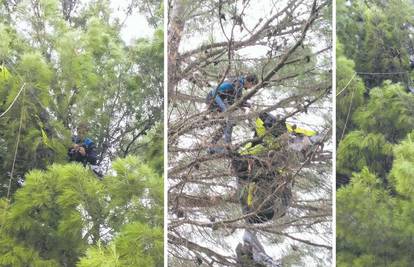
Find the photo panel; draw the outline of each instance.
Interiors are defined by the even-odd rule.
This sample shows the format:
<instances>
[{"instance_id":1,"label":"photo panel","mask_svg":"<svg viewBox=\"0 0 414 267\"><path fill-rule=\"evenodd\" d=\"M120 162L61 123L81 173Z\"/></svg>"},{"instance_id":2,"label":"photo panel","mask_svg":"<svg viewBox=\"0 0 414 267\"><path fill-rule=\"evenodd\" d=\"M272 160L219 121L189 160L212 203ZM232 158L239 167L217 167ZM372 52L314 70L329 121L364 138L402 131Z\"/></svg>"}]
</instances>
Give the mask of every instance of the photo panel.
<instances>
[{"instance_id":1,"label":"photo panel","mask_svg":"<svg viewBox=\"0 0 414 267\"><path fill-rule=\"evenodd\" d=\"M168 178L166 182L168 197L168 266L330 266L332 262L332 190L333 186L332 165L332 22L330 1L244 1L198 1L170 0L168 4L168 107L166 119L168 123Z\"/></svg>"},{"instance_id":2,"label":"photo panel","mask_svg":"<svg viewBox=\"0 0 414 267\"><path fill-rule=\"evenodd\" d=\"M414 52L414 30L413 23L414 5L413 1L399 0L387 1L337 1L336 86L336 149L336 266L412 266L414 259L412 251L413 200L412 194L414 171L414 147L412 141L414 137L414 88L413 84Z\"/></svg>"},{"instance_id":3,"label":"photo panel","mask_svg":"<svg viewBox=\"0 0 414 267\"><path fill-rule=\"evenodd\" d=\"M25 1L1 1L0 6L0 242L0 266L164 266L164 210L163 137L164 25L162 1L141 1L51 0Z\"/></svg>"}]
</instances>

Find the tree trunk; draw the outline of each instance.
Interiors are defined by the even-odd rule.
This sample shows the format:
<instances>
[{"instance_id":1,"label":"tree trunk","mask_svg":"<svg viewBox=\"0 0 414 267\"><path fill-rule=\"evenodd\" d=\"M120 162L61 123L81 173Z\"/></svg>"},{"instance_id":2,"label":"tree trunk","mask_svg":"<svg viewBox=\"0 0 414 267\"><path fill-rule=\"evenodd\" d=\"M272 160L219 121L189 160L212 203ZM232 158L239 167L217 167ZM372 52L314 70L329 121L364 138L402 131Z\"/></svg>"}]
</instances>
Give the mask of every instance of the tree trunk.
<instances>
[{"instance_id":1,"label":"tree trunk","mask_svg":"<svg viewBox=\"0 0 414 267\"><path fill-rule=\"evenodd\" d=\"M168 30L168 97L169 101L172 99L176 92L175 91L176 86L180 79L179 76L179 69L177 68L179 59L179 52L178 50L181 42L182 36L183 31L185 26L185 21L183 17L184 11L184 0L175 0L172 4L171 10L170 23Z\"/></svg>"}]
</instances>

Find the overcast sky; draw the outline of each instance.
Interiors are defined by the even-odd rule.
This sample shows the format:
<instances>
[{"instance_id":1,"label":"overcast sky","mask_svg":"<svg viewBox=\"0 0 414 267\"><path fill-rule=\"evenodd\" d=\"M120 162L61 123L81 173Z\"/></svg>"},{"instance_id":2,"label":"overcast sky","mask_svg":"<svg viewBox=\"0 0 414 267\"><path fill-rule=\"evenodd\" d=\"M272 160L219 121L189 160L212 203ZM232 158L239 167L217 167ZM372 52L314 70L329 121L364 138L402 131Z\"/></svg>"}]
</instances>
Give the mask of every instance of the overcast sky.
<instances>
[{"instance_id":1,"label":"overcast sky","mask_svg":"<svg viewBox=\"0 0 414 267\"><path fill-rule=\"evenodd\" d=\"M141 37L150 37L154 34L154 29L149 25L144 15L139 13L139 12L136 8L133 13L128 16L126 20L123 28L121 31L121 35L124 41L129 44L134 40ZM131 1L129 0L111 0L111 6L113 18L118 18L122 22L126 16L126 12L127 8Z\"/></svg>"}]
</instances>

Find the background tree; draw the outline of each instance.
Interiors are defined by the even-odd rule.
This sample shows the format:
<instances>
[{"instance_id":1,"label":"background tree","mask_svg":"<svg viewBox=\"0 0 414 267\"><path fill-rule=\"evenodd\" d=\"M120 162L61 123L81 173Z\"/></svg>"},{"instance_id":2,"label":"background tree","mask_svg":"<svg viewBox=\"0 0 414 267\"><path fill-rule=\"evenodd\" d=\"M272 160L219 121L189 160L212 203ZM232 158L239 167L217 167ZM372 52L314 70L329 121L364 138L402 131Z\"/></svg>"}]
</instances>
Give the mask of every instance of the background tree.
<instances>
[{"instance_id":1,"label":"background tree","mask_svg":"<svg viewBox=\"0 0 414 267\"><path fill-rule=\"evenodd\" d=\"M337 266L410 266L413 261L406 247L412 244L411 235L412 223L407 212L413 201L409 196L410 180L414 172L411 154L412 150L411 143L413 124L413 110L414 98L409 89L412 83L410 77L409 56L413 55L412 44L412 11L414 7L412 1L396 1L390 0L377 2L371 1L339 1L338 6L338 39L342 44L338 59L337 87L341 93L337 95L337 121L341 122L336 129L344 133L338 140L337 169L337 257ZM355 63L354 70L350 69L351 58ZM363 80L366 90L360 85ZM401 14L396 15L397 10L401 10Z\"/></svg>"},{"instance_id":2,"label":"background tree","mask_svg":"<svg viewBox=\"0 0 414 267\"><path fill-rule=\"evenodd\" d=\"M211 146L211 137L217 134L227 115L209 113L204 103L207 93L227 77L235 77L249 73L257 73L260 83L245 93L242 99L229 108L229 113L236 122L231 151L236 151L253 136L252 128L254 120L260 112L267 111L285 118L289 121L324 133L324 141L329 144L331 111L329 107L331 87L330 60L331 42L329 1L289 1L281 5L268 1L257 2L247 1L186 1L178 0L169 2L168 49L168 101L169 201L169 261L172 266L191 266L195 264L221 266L236 266L234 249L241 238L242 230L252 228L260 231L260 236L278 259L282 257L285 265L299 264L309 258L323 265L328 265L330 260L331 210L331 196L330 153L319 154L295 175L294 203L286 217L266 224L253 226L244 222L238 201L236 177L231 168L229 156L221 154L209 155L206 150ZM251 99L252 109L243 111L239 108L242 101Z\"/></svg>"},{"instance_id":3,"label":"background tree","mask_svg":"<svg viewBox=\"0 0 414 267\"><path fill-rule=\"evenodd\" d=\"M342 0L338 2L337 18L338 24L338 39L344 46L345 56L355 62L355 68L357 72L380 73L388 73L403 72L399 74L370 75L364 78L365 84L370 88L381 85L382 81L389 79L395 82L408 82L408 75L403 73L409 70L409 60L408 56L414 54L414 47L412 42L413 24L413 6L411 1L402 0L372 1L355 0L348 1Z\"/></svg>"},{"instance_id":4,"label":"background tree","mask_svg":"<svg viewBox=\"0 0 414 267\"><path fill-rule=\"evenodd\" d=\"M75 266L82 256L79 266L96 266L96 262L108 260L108 264L115 262L114 266L163 266L163 180L150 167L131 156L113 163L114 176L105 176L104 182L98 180L93 173L77 164L67 165L53 165L46 171L34 170L27 175L25 186L17 191L14 201L9 208L2 204L1 215L1 227L2 239L0 247L2 254L0 261L2 266L23 266L31 264L34 256L36 266Z\"/></svg>"},{"instance_id":5,"label":"background tree","mask_svg":"<svg viewBox=\"0 0 414 267\"><path fill-rule=\"evenodd\" d=\"M343 45L339 42L337 42L336 50L337 64L336 83L338 90L336 98L337 105L336 114L336 139L337 145L346 133L355 128L355 125L352 119L354 111L364 103L364 99L365 87L361 78L355 75L355 63L344 55Z\"/></svg>"},{"instance_id":6,"label":"background tree","mask_svg":"<svg viewBox=\"0 0 414 267\"><path fill-rule=\"evenodd\" d=\"M410 252L412 229L412 216L409 211L414 206L411 191L413 160L413 145L412 140L413 132L399 144L395 146L394 153L395 160L389 178L395 191L391 195L390 191L376 175L370 172L365 168L360 172L353 175L350 184L339 189L337 193L337 266L410 266L413 258Z\"/></svg>"}]
</instances>

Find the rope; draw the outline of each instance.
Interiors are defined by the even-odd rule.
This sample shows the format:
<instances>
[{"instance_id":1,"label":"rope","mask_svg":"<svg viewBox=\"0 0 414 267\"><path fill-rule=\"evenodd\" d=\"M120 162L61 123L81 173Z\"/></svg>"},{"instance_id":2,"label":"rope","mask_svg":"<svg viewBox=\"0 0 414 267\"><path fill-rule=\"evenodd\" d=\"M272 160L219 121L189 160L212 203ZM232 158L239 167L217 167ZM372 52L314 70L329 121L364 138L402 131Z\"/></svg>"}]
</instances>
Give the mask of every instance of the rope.
<instances>
[{"instance_id":1,"label":"rope","mask_svg":"<svg viewBox=\"0 0 414 267\"><path fill-rule=\"evenodd\" d=\"M8 201L10 201L10 197L11 185L13 178L13 174L14 172L17 155L19 145L23 119L24 98L24 92L23 95L21 108L20 117L19 126L16 143L14 156L13 160L12 167L10 174L9 184L8 186L7 197ZM24 88L24 85L21 87Z\"/></svg>"},{"instance_id":2,"label":"rope","mask_svg":"<svg viewBox=\"0 0 414 267\"><path fill-rule=\"evenodd\" d=\"M11 108L17 100L24 88L26 84L25 82L20 89L18 93L8 108L1 114L0 113L0 118L4 116Z\"/></svg>"},{"instance_id":3,"label":"rope","mask_svg":"<svg viewBox=\"0 0 414 267\"><path fill-rule=\"evenodd\" d=\"M400 72L354 72L354 74L351 79L350 79L346 85L336 96L338 96L348 87L351 82L355 77L357 74L360 75L399 75L403 74L408 75L409 72L407 71L404 71Z\"/></svg>"},{"instance_id":4,"label":"rope","mask_svg":"<svg viewBox=\"0 0 414 267\"><path fill-rule=\"evenodd\" d=\"M350 113L352 107L353 101L355 91L355 87L354 90L352 92L351 99L347 115L344 127L342 133L340 141L341 140L342 140L344 136L347 126L347 124L349 119Z\"/></svg>"},{"instance_id":5,"label":"rope","mask_svg":"<svg viewBox=\"0 0 414 267\"><path fill-rule=\"evenodd\" d=\"M401 72L356 72L357 74L366 75L393 75L406 74L407 72L408 71L405 71Z\"/></svg>"},{"instance_id":6,"label":"rope","mask_svg":"<svg viewBox=\"0 0 414 267\"><path fill-rule=\"evenodd\" d=\"M336 96L338 96L348 87L352 80L356 77L357 73L355 72L351 79L349 81L346 85Z\"/></svg>"}]
</instances>

